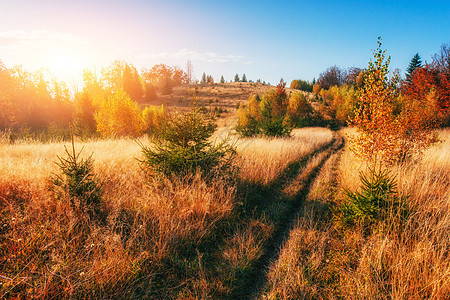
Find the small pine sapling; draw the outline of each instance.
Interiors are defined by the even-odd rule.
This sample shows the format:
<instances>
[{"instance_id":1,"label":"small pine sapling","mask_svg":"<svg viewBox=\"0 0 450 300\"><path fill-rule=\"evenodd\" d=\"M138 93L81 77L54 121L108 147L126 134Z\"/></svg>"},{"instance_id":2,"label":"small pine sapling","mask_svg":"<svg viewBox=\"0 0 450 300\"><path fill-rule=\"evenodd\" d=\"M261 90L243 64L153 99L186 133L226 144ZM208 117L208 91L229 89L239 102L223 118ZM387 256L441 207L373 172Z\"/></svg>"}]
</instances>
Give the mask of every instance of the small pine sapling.
<instances>
[{"instance_id":1,"label":"small pine sapling","mask_svg":"<svg viewBox=\"0 0 450 300\"><path fill-rule=\"evenodd\" d=\"M50 179L51 187L49 189L56 193L59 198L68 198L73 208L82 210L84 212L88 211L91 215L98 213L100 203L102 195L102 185L100 181L93 173L93 162L92 155L85 159L79 158L83 148L80 152L76 153L72 128L70 126L72 139L72 148L70 152L65 145L66 158L58 156L59 162L55 162L61 171L61 174L55 174Z\"/></svg>"}]
</instances>

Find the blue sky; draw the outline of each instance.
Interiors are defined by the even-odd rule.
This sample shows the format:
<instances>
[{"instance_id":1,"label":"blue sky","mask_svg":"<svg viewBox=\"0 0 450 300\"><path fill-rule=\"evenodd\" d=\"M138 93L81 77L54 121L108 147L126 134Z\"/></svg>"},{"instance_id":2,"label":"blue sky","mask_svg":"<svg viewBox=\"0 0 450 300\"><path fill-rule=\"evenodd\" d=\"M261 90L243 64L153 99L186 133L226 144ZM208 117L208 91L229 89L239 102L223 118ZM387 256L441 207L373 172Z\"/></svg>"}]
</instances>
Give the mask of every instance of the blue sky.
<instances>
[{"instance_id":1,"label":"blue sky","mask_svg":"<svg viewBox=\"0 0 450 300\"><path fill-rule=\"evenodd\" d=\"M424 60L430 61L433 54L439 51L441 44L450 42L450 1L233 1L152 1L82 0L74 1L0 0L0 60L9 67L20 63L29 70L46 67L66 81L80 76L82 68L94 68L98 70L116 59L125 60L141 68L163 63L185 67L187 59L192 60L195 76L199 79L204 71L218 80L222 74L226 80L231 80L235 73L245 73L249 79L261 79L274 84L282 77L289 82L293 79L311 80L331 65L343 67L366 67L380 35L383 39L383 46L392 57L391 69L405 70L413 55L418 52Z\"/></svg>"}]
</instances>

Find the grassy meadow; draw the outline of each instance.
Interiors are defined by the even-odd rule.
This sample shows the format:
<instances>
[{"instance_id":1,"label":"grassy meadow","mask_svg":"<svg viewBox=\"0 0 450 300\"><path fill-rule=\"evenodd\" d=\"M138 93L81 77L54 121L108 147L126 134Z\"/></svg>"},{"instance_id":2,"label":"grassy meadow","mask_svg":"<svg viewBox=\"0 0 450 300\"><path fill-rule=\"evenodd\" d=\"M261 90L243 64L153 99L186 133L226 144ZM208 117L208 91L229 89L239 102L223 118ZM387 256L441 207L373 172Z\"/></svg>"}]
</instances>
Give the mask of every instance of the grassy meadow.
<instances>
[{"instance_id":1,"label":"grassy meadow","mask_svg":"<svg viewBox=\"0 0 450 300\"><path fill-rule=\"evenodd\" d=\"M422 157L418 157L405 164L393 167L390 172L397 178L399 194L408 196L406 201L409 213L403 220L399 220L399 215L394 211L368 234L358 227L342 231L335 225L332 207L343 200L343 188L355 190L359 187L358 172L367 170L367 165L357 161L348 149L333 155L316 177L306 201L287 240L281 249L279 258L271 265L268 275L268 284L264 292L259 297L263 299L446 299L450 293L448 246L450 242L448 233L450 193L449 179L450 173L450 137L448 128L438 132L441 142L428 149Z\"/></svg>"},{"instance_id":2,"label":"grassy meadow","mask_svg":"<svg viewBox=\"0 0 450 300\"><path fill-rule=\"evenodd\" d=\"M57 156L64 157L64 146L70 147L69 143L59 142L43 143L22 141L11 144L6 139L1 142L0 181L2 238L1 289L2 297L68 298L74 297L103 298L141 297L160 298L225 298L248 293L242 283L249 282L280 225L285 213L293 208L293 199L287 197L270 185L280 177L288 165L309 157L316 151L331 143L333 136L331 130L320 128L295 130L292 138L278 139L263 138L240 140L236 143L238 155L236 166L240 168L237 182L228 182L218 179L208 182L197 175L187 178L166 178L162 180L153 180L146 178L137 161L141 154L138 144L132 139L93 140L75 143L76 151L82 150L81 157L93 156L95 173L103 182L103 194L99 218L91 218L48 189L50 176L59 172L56 162Z\"/></svg>"},{"instance_id":3,"label":"grassy meadow","mask_svg":"<svg viewBox=\"0 0 450 300\"><path fill-rule=\"evenodd\" d=\"M72 152L71 142L52 141L42 142L25 139L12 140L8 134L0 136L0 298L21 299L33 298L42 299L269 299L445 299L450 293L449 234L450 212L450 130L438 130L440 141L418 156L390 168L403 202L401 208L392 206L383 220L375 222L369 227L343 225L339 208L346 203L346 191L357 191L360 186L359 172L368 172L368 164L357 160L347 145L345 137L355 129L347 128L336 131L321 127L296 128L286 137L238 137L232 133L237 121L236 105L252 93L265 91L269 86L253 83L230 83L198 86L197 106L221 107L223 112L216 121L218 128L211 138L217 142L227 137L236 150L232 178L213 177L208 179L197 173L184 176L149 177L138 161L143 159L140 144L149 145L151 140L144 136L137 138L99 138L75 140L75 149L84 160L93 155L93 173L103 186L97 214L86 213L81 205L72 203L68 194L55 192L49 179L62 171L55 162L66 157L65 148ZM192 100L187 88L176 88L165 104L171 109L184 110Z\"/></svg>"}]
</instances>

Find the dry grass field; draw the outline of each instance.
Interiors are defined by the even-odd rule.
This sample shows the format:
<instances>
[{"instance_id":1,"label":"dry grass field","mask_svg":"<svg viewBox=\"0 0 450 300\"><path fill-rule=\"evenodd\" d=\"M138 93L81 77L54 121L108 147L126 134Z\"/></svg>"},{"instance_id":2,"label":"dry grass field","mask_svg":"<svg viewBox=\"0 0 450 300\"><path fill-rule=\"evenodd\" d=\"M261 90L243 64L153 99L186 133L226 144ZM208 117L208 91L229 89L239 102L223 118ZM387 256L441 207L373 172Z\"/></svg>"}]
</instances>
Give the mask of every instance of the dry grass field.
<instances>
[{"instance_id":1,"label":"dry grass field","mask_svg":"<svg viewBox=\"0 0 450 300\"><path fill-rule=\"evenodd\" d=\"M131 139L79 141L75 143L77 151L83 149L81 157L93 156L94 172L104 184L99 217L93 217L72 206L66 197L59 197L48 189L50 175L60 172L55 163L57 156L65 157L64 146L70 144L61 142L43 143L21 141L11 144L5 139L0 144L0 185L1 219L0 252L1 297L50 298L100 298L149 297L154 299L169 298L227 298L242 290L242 284L248 281L259 259L264 253L277 227L277 222L289 208L290 202L277 198L276 193L263 187L280 175L285 167L332 141L332 134L328 129L313 128L294 131L293 138L277 139L262 138L241 140L236 143L239 156L236 165L241 167L238 180L241 184L216 180L208 183L198 175L188 178L168 178L161 180L148 180L136 160L141 156L138 144ZM263 185L251 191L260 193L264 204L252 202L248 187L252 182ZM279 200L277 213L269 215L271 200Z\"/></svg>"},{"instance_id":2,"label":"dry grass field","mask_svg":"<svg viewBox=\"0 0 450 300\"><path fill-rule=\"evenodd\" d=\"M257 94L261 95L273 87L269 85L260 83L240 82L232 82L234 83L197 84L196 100L198 105L213 106L221 107L229 112L233 112L236 107L239 103L245 103L252 94ZM175 87L170 95L159 95L158 100L148 104L158 105L164 104L170 107L187 107L192 104L193 97L195 93L195 85L189 86L179 86Z\"/></svg>"},{"instance_id":3,"label":"dry grass field","mask_svg":"<svg viewBox=\"0 0 450 300\"><path fill-rule=\"evenodd\" d=\"M335 227L330 209L335 204L343 200L343 187L355 191L359 185L358 171L367 171L367 166L355 160L352 153L347 149L342 153L332 157L318 175L312 187L306 203L277 260L272 266L268 275L269 283L261 298L268 299L447 299L450 294L450 267L449 252L450 238L448 231L450 220L450 131L446 129L439 132L441 142L425 152L423 156L391 169L398 183L398 192L402 195L408 195L407 202L409 213L405 220L400 221L398 215L392 214L369 234L357 228L342 231Z\"/></svg>"}]
</instances>

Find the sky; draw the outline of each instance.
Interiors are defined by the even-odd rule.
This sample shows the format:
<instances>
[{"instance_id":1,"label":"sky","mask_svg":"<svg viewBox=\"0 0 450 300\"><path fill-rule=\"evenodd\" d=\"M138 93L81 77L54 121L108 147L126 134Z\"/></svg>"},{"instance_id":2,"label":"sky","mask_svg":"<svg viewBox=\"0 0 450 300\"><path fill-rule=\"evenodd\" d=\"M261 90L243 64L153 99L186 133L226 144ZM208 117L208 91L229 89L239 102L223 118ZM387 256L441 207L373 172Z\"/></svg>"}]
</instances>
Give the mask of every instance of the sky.
<instances>
[{"instance_id":1,"label":"sky","mask_svg":"<svg viewBox=\"0 0 450 300\"><path fill-rule=\"evenodd\" d=\"M188 1L168 0L162 1L126 0L0 0L0 60L7 67L19 65L30 71L46 68L59 79L71 84L79 84L83 69L99 70L116 60L123 60L134 65L140 70L161 63L185 68L188 59L192 62L195 77L200 79L203 72L212 75L217 82L222 74L227 81L234 79L236 72L240 77L244 72L249 80L261 80L275 84L282 78L289 83L293 79L312 80L330 66L366 68L372 55L372 50L376 48L378 35L382 37L383 47L391 57L391 70L398 68L403 74L415 53L419 53L423 61L431 61L431 57L440 50L441 44L450 44L450 1L348 1L312 1L248 1L244 0L212 1L192 0Z\"/></svg>"}]
</instances>

